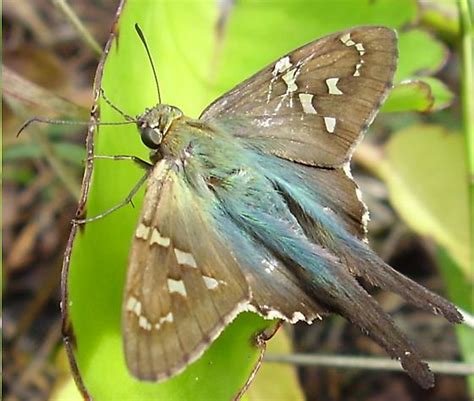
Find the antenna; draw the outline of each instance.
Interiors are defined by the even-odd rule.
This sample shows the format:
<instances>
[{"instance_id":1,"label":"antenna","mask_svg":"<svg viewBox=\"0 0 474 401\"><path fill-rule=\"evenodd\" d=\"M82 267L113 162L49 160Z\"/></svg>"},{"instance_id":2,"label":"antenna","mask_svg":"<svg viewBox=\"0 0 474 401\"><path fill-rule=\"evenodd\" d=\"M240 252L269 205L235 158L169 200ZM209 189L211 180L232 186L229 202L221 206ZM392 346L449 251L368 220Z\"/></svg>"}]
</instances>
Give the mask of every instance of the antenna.
<instances>
[{"instance_id":1,"label":"antenna","mask_svg":"<svg viewBox=\"0 0 474 401\"><path fill-rule=\"evenodd\" d=\"M131 121L119 122L97 122L93 124L89 122L81 121L59 120L50 119L38 117L33 117L28 120L21 126L16 135L17 138L28 126L34 122L50 124L59 125L89 125L89 124L98 126L103 125L125 125L129 124L136 123L136 120Z\"/></svg>"},{"instance_id":2,"label":"antenna","mask_svg":"<svg viewBox=\"0 0 474 401\"><path fill-rule=\"evenodd\" d=\"M140 38L145 49L150 62L152 68L157 90L159 104L161 104L161 97L159 85L157 76L155 68L152 57L147 44L146 40L142 31L138 25L139 24L135 23L135 29Z\"/></svg>"}]
</instances>

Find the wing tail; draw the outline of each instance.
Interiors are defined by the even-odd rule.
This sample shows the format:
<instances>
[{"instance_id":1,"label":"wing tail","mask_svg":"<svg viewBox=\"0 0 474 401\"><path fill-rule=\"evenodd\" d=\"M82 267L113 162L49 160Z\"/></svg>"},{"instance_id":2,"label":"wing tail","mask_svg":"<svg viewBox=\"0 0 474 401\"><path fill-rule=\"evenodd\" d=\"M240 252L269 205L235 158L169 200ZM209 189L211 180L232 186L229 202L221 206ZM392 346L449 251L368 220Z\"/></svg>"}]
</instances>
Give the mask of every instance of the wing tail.
<instances>
[{"instance_id":1,"label":"wing tail","mask_svg":"<svg viewBox=\"0 0 474 401\"><path fill-rule=\"evenodd\" d=\"M332 269L335 285L323 298L329 299L328 303L330 307L359 327L365 333L386 350L389 355L399 360L401 364L410 376L424 388L431 388L434 384L434 377L427 364L421 360L421 356L402 332L396 326L390 316L386 314L373 298L361 287L355 278L345 271L343 266L332 265ZM302 270L302 276L310 280L314 273L309 266ZM321 288L310 281L315 295L321 293Z\"/></svg>"},{"instance_id":2,"label":"wing tail","mask_svg":"<svg viewBox=\"0 0 474 401\"><path fill-rule=\"evenodd\" d=\"M370 295L364 290L339 259L294 230L282 221L264 212L256 210L247 210L246 215L234 214L233 218L238 224L287 265L292 267L295 275L300 278L300 283L306 290L319 304L326 306L328 310L335 311L355 324L380 345L393 357L398 359L411 377L423 387L428 388L432 386L434 382L433 376L427 364L421 361L420 355L404 335L398 329L391 318L387 315Z\"/></svg>"}]
</instances>

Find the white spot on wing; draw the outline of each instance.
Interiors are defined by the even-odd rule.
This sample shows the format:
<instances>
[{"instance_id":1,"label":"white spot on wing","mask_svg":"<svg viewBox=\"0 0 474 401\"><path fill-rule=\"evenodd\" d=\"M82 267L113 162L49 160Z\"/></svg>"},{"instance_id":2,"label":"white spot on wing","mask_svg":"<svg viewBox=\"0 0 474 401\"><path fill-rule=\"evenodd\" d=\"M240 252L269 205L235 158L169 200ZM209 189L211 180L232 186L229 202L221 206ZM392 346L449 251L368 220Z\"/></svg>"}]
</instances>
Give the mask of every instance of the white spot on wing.
<instances>
[{"instance_id":1,"label":"white spot on wing","mask_svg":"<svg viewBox=\"0 0 474 401\"><path fill-rule=\"evenodd\" d=\"M340 37L341 42L344 44L348 43L347 42L350 38L350 33L346 33Z\"/></svg>"},{"instance_id":2,"label":"white spot on wing","mask_svg":"<svg viewBox=\"0 0 474 401\"><path fill-rule=\"evenodd\" d=\"M360 189L355 182L351 172L350 166L350 162L346 162L343 166L343 170L346 176L353 181L354 181L355 186L355 190L356 196L359 201L363 205L364 211L361 217L361 222L363 226L364 231L367 232L367 227L368 223L370 220L370 214L368 209L365 203L364 204L362 193ZM367 242L367 239L364 239L365 242Z\"/></svg>"},{"instance_id":3,"label":"white spot on wing","mask_svg":"<svg viewBox=\"0 0 474 401\"><path fill-rule=\"evenodd\" d=\"M174 247L174 251L177 259L178 264L189 266L195 268L197 268L197 264L192 254L178 249Z\"/></svg>"},{"instance_id":4,"label":"white spot on wing","mask_svg":"<svg viewBox=\"0 0 474 401\"><path fill-rule=\"evenodd\" d=\"M270 310L266 313L265 318L268 319L279 319L288 320L280 311L276 310Z\"/></svg>"},{"instance_id":5,"label":"white spot on wing","mask_svg":"<svg viewBox=\"0 0 474 401\"><path fill-rule=\"evenodd\" d=\"M291 69L282 76L283 81L286 83L287 87L287 94L294 92L298 89L297 85L296 84L296 75L297 69Z\"/></svg>"},{"instance_id":6,"label":"white spot on wing","mask_svg":"<svg viewBox=\"0 0 474 401\"><path fill-rule=\"evenodd\" d=\"M138 226L135 234L136 238L144 239L144 240L148 239L149 233L151 228L142 223L141 222Z\"/></svg>"},{"instance_id":7,"label":"white spot on wing","mask_svg":"<svg viewBox=\"0 0 474 401\"><path fill-rule=\"evenodd\" d=\"M168 278L167 282L168 288L170 293L174 293L172 292L178 293L185 297L187 296L187 293L184 284L182 280L176 280Z\"/></svg>"},{"instance_id":8,"label":"white spot on wing","mask_svg":"<svg viewBox=\"0 0 474 401\"><path fill-rule=\"evenodd\" d=\"M359 71L362 65L362 63L358 63L357 65L356 63L355 73L354 71L353 76L360 76L360 71Z\"/></svg>"},{"instance_id":9,"label":"white spot on wing","mask_svg":"<svg viewBox=\"0 0 474 401\"><path fill-rule=\"evenodd\" d=\"M214 289L218 287L219 283L217 280L211 277L205 276L203 276L203 279L205 284L208 289Z\"/></svg>"},{"instance_id":10,"label":"white spot on wing","mask_svg":"<svg viewBox=\"0 0 474 401\"><path fill-rule=\"evenodd\" d=\"M291 317L285 316L281 311L272 308L268 305L262 305L260 311L256 309L253 305L248 305L246 310L254 312L259 314L268 320L273 319L280 319L289 322L293 324L299 321L304 321L311 325L312 321L306 318L303 313L298 311L294 312Z\"/></svg>"},{"instance_id":11,"label":"white spot on wing","mask_svg":"<svg viewBox=\"0 0 474 401\"><path fill-rule=\"evenodd\" d=\"M343 93L337 86L337 84L339 80L339 78L329 78L325 80L328 88L329 94L334 95L342 95Z\"/></svg>"},{"instance_id":12,"label":"white spot on wing","mask_svg":"<svg viewBox=\"0 0 474 401\"><path fill-rule=\"evenodd\" d=\"M161 327L163 323L168 322L168 323L172 323L174 320L172 312L169 312L168 314L163 317L160 318L158 322L154 325L155 330L160 330Z\"/></svg>"},{"instance_id":13,"label":"white spot on wing","mask_svg":"<svg viewBox=\"0 0 474 401\"><path fill-rule=\"evenodd\" d=\"M164 247L168 247L170 244L170 238L162 236L156 228L154 228L150 239L150 244L152 245L156 243L157 244Z\"/></svg>"},{"instance_id":14,"label":"white spot on wing","mask_svg":"<svg viewBox=\"0 0 474 401\"><path fill-rule=\"evenodd\" d=\"M358 43L354 45L356 46L355 47L358 51L360 56L364 55L365 53L365 49L362 43Z\"/></svg>"},{"instance_id":15,"label":"white spot on wing","mask_svg":"<svg viewBox=\"0 0 474 401\"><path fill-rule=\"evenodd\" d=\"M332 133L334 133L336 125L336 118L334 117L324 117L324 121L326 128L327 132Z\"/></svg>"},{"instance_id":16,"label":"white spot on wing","mask_svg":"<svg viewBox=\"0 0 474 401\"><path fill-rule=\"evenodd\" d=\"M317 112L312 103L312 98L313 100L314 95L306 93L300 93L299 96L300 101L303 108L303 111L307 114L317 114Z\"/></svg>"},{"instance_id":17,"label":"white spot on wing","mask_svg":"<svg viewBox=\"0 0 474 401\"><path fill-rule=\"evenodd\" d=\"M166 316L162 317L159 322L161 323L159 324L166 323L164 322L172 323L174 320L172 312L169 312Z\"/></svg>"},{"instance_id":18,"label":"white spot on wing","mask_svg":"<svg viewBox=\"0 0 474 401\"><path fill-rule=\"evenodd\" d=\"M132 296L130 296L127 301L126 306L126 310L132 312L137 316L140 316L141 314L141 302L136 298Z\"/></svg>"},{"instance_id":19,"label":"white spot on wing","mask_svg":"<svg viewBox=\"0 0 474 401\"><path fill-rule=\"evenodd\" d=\"M141 327L143 329L148 331L151 330L152 326L151 324L145 316L141 315L140 314L138 321L139 327Z\"/></svg>"},{"instance_id":20,"label":"white spot on wing","mask_svg":"<svg viewBox=\"0 0 474 401\"><path fill-rule=\"evenodd\" d=\"M356 44L355 43L351 38L351 34L349 33L347 33L340 37L341 42L347 46L351 46Z\"/></svg>"},{"instance_id":21,"label":"white spot on wing","mask_svg":"<svg viewBox=\"0 0 474 401\"><path fill-rule=\"evenodd\" d=\"M290 57L289 56L285 56L276 62L272 74L274 76L278 75L280 73L284 72L289 69L292 65L290 61Z\"/></svg>"},{"instance_id":22,"label":"white spot on wing","mask_svg":"<svg viewBox=\"0 0 474 401\"><path fill-rule=\"evenodd\" d=\"M358 52L360 57L364 55L366 51L362 43L358 43L354 42L351 38L350 33L346 33L340 37L341 42L345 44L347 47L354 46ZM363 62L362 58L359 64L356 65L356 69L354 73L353 72L353 76L360 76L360 72L359 71L360 67Z\"/></svg>"},{"instance_id":23,"label":"white spot on wing","mask_svg":"<svg viewBox=\"0 0 474 401\"><path fill-rule=\"evenodd\" d=\"M306 321L306 317L301 312L297 311L295 312L294 312L292 317L290 321L293 324L297 322L298 321Z\"/></svg>"}]
</instances>

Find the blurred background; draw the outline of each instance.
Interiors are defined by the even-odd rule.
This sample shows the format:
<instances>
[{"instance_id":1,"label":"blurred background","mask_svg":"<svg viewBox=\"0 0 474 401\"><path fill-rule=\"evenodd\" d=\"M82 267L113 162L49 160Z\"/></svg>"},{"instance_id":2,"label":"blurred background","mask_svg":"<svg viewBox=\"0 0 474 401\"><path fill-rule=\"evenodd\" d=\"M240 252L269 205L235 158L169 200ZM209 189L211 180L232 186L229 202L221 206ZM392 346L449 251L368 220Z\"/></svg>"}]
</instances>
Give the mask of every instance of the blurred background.
<instances>
[{"instance_id":1,"label":"blurred background","mask_svg":"<svg viewBox=\"0 0 474 401\"><path fill-rule=\"evenodd\" d=\"M400 36L400 62L395 89L353 158L354 174L370 210L369 239L374 250L393 267L472 313L473 271L470 264L469 207L468 159L472 160L472 122L466 108L469 104L469 72L464 57L462 20L467 21L465 1L337 1L269 2L220 0L206 3L213 8L214 39L208 62L204 97L208 102L278 56L317 37L355 25L378 23L398 29ZM60 0L4 0L2 13L3 95L3 221L2 230L3 270L3 400L77 400L60 334L60 275L64 251L79 198L84 165L86 128L82 126L36 126L15 137L23 122L34 115L87 122L92 101L93 78L119 2L115 0L75 0L69 4ZM435 388L423 391L403 372L328 367L289 365L293 371L282 376L280 387L276 386L274 372L281 366L266 361L247 397L252 400L273 399L277 400L466 401L473 398L474 382L463 374L438 374ZM473 331L466 327L454 327L443 320L409 306L394 294L373 290L376 299L415 344L426 359L460 362L474 360ZM270 344L269 354L310 353L351 356L364 355L387 357L384 352L356 328L336 316L309 326L302 324L284 328ZM184 32L175 42L187 46L186 35L192 35L192 26L181 27L179 17L171 16L175 31ZM177 88L179 75L163 84ZM184 11L193 1L176 1ZM161 63L173 64L163 49Z\"/></svg>"}]
</instances>

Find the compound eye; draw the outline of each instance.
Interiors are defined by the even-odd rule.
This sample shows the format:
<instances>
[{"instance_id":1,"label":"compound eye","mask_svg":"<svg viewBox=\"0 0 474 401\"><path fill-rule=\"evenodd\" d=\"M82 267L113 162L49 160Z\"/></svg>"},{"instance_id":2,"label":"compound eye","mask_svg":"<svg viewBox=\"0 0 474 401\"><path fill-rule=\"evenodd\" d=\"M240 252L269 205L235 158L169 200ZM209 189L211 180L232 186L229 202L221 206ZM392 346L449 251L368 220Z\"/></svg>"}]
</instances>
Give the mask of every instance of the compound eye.
<instances>
[{"instance_id":1,"label":"compound eye","mask_svg":"<svg viewBox=\"0 0 474 401\"><path fill-rule=\"evenodd\" d=\"M142 125L140 131L142 141L146 146L152 149L158 149L162 141L163 136L159 130L158 128L152 128L148 126L143 127Z\"/></svg>"}]
</instances>

